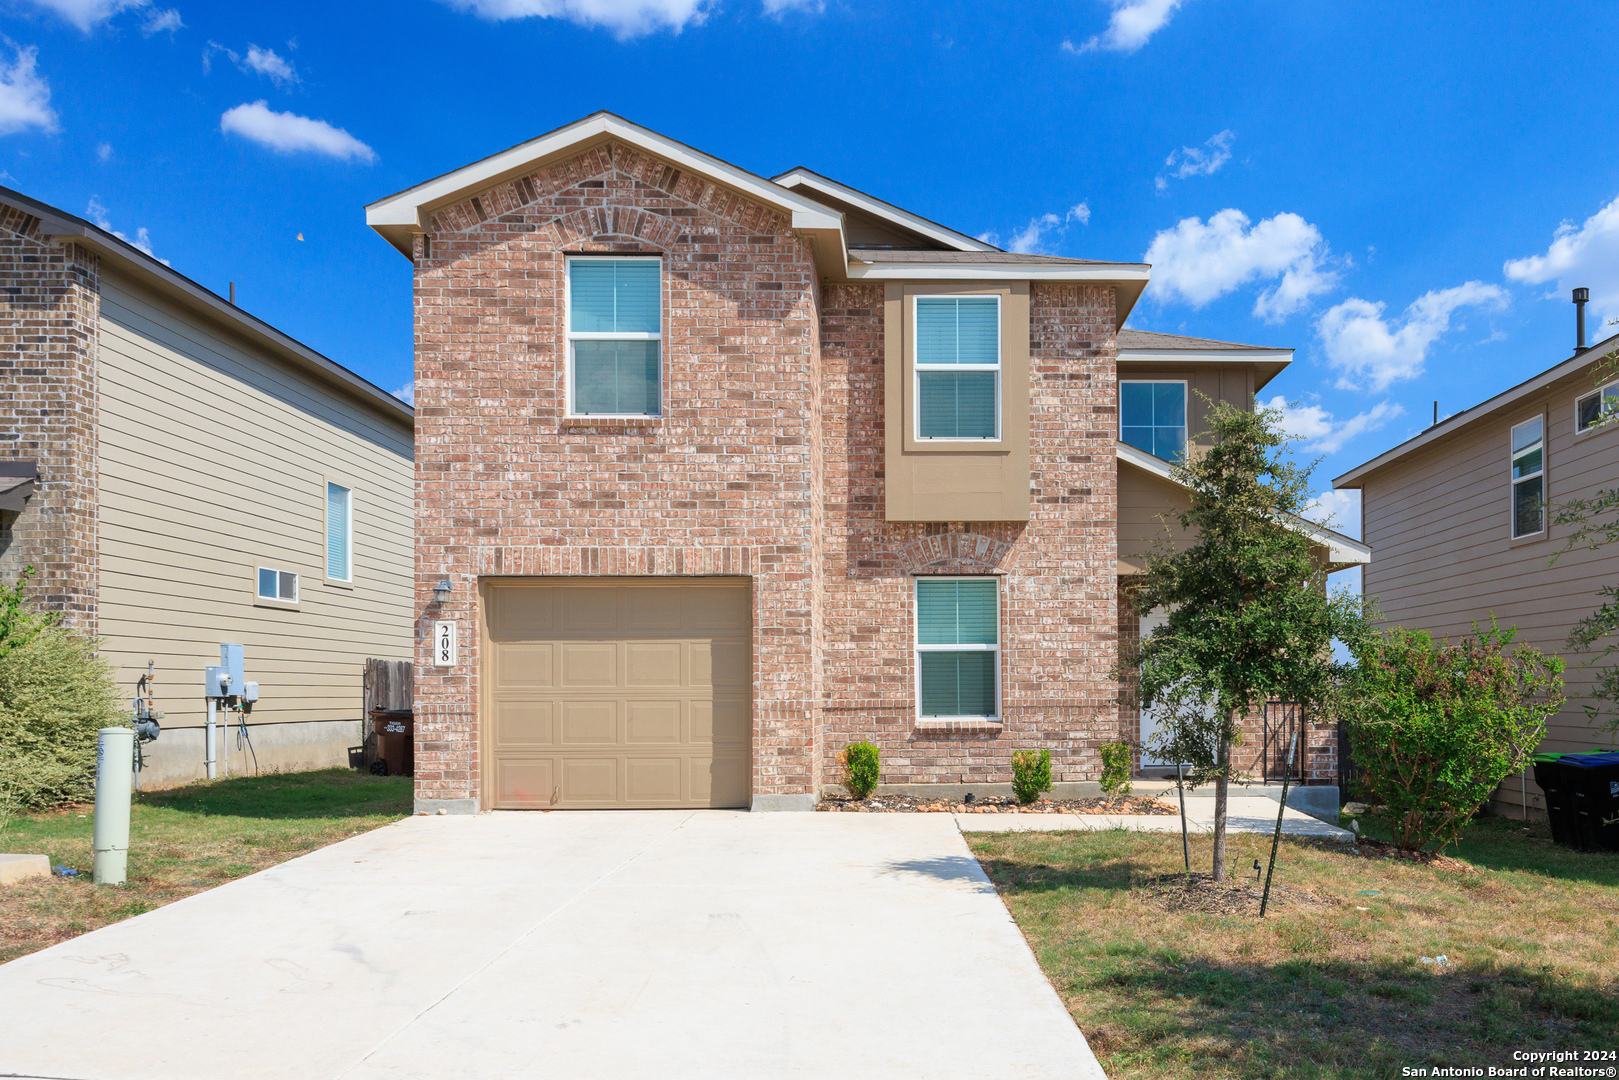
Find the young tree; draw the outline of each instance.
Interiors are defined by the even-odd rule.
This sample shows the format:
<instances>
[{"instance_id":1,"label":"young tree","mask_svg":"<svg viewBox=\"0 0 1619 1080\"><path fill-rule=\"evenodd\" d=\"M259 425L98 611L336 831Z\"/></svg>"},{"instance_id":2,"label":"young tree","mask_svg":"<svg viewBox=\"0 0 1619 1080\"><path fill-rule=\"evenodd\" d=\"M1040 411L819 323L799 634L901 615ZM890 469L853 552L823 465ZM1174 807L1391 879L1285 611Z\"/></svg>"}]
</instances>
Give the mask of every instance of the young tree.
<instances>
[{"instance_id":1,"label":"young tree","mask_svg":"<svg viewBox=\"0 0 1619 1080\"><path fill-rule=\"evenodd\" d=\"M1174 466L1173 477L1189 491L1190 506L1178 519L1190 542L1183 550L1162 542L1148 557L1144 582L1133 598L1139 612L1165 608L1168 622L1138 647L1137 658L1141 703L1166 702L1174 748L1194 764L1194 783L1212 779L1215 786L1214 879L1224 881L1228 787L1233 773L1231 749L1240 739L1239 718L1272 697L1299 703L1306 711L1327 712L1338 699L1341 671L1330 645L1335 636L1355 650L1370 630L1360 598L1327 593L1327 570L1300 517L1308 506L1310 468L1294 465L1279 411L1259 408L1251 412L1205 398L1211 406L1212 447Z\"/></svg>"}]
</instances>

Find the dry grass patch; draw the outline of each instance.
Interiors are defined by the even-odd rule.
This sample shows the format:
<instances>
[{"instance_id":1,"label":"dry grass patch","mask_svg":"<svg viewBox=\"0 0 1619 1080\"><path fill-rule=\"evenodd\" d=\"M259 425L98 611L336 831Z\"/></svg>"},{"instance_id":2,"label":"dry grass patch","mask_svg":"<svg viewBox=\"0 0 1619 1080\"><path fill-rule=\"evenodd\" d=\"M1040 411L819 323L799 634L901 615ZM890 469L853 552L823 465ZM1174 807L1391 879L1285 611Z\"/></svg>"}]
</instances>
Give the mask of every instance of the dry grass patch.
<instances>
[{"instance_id":1,"label":"dry grass patch","mask_svg":"<svg viewBox=\"0 0 1619 1080\"><path fill-rule=\"evenodd\" d=\"M47 854L52 863L80 870L80 879L56 877L0 887L0 963L102 927L410 815L413 782L404 776L383 778L336 769L313 772L237 778L138 795L132 808L128 884L96 887L90 881L93 815L87 806L16 818L0 832L0 850Z\"/></svg>"},{"instance_id":2,"label":"dry grass patch","mask_svg":"<svg viewBox=\"0 0 1619 1080\"><path fill-rule=\"evenodd\" d=\"M1619 1049L1619 856L1581 854L1553 846L1544 827L1489 819L1478 823L1451 854L1457 865L1358 855L1333 842L1284 838L1268 917L1260 922L1252 861L1268 857L1269 837L1235 833L1229 840L1233 881L1224 887L1184 879L1179 835L1122 832L973 834L967 838L1110 1077L1312 1078L1399 1077L1403 1066L1512 1066L1514 1050ZM1210 841L1193 837L1193 869L1208 867Z\"/></svg>"}]
</instances>

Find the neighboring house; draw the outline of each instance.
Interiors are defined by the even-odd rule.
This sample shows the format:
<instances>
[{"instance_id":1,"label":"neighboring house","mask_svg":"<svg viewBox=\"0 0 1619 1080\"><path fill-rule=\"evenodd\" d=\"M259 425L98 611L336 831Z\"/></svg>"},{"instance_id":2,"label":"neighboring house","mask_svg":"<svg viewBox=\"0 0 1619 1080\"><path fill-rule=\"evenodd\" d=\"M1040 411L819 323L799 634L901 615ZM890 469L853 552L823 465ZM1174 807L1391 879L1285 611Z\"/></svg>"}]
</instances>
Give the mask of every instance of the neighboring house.
<instances>
[{"instance_id":1,"label":"neighboring house","mask_svg":"<svg viewBox=\"0 0 1619 1080\"><path fill-rule=\"evenodd\" d=\"M1143 334L1129 359L1119 356L1118 330L1147 283L1148 266L1009 253L801 168L769 180L603 112L370 205L367 221L414 264L417 417L418 808L737 806L807 810L840 775L839 752L855 739L879 743L885 784L1005 784L1015 748L1050 747L1059 783L1099 776L1098 745L1120 735L1117 662L1122 590L1151 510L1120 505L1126 487L1162 496L1164 463L1120 443L1120 369L1165 387L1125 388L1129 438L1169 457L1188 432L1186 386L1206 386L1245 405L1287 354Z\"/></svg>"},{"instance_id":2,"label":"neighboring house","mask_svg":"<svg viewBox=\"0 0 1619 1080\"><path fill-rule=\"evenodd\" d=\"M1581 344L1573 356L1518 385L1451 417L1334 480L1334 487L1361 490L1363 537L1376 553L1364 572L1364 594L1376 599L1384 625L1418 628L1456 640L1493 618L1517 630L1517 640L1566 657L1567 705L1549 721L1544 751L1575 751L1613 744L1591 728L1585 712L1594 675L1587 656L1568 652L1565 643L1571 627L1602 603L1598 590L1619 580L1619 547L1563 551L1571 529L1550 523L1556 505L1614 487L1619 478L1619 429L1601 403L1619 399L1619 375L1612 365L1619 334L1587 349ZM1513 775L1496 792L1497 807L1512 815L1546 806L1532 776Z\"/></svg>"},{"instance_id":3,"label":"neighboring house","mask_svg":"<svg viewBox=\"0 0 1619 1080\"><path fill-rule=\"evenodd\" d=\"M130 700L152 661L155 705L165 713L161 738L145 747L144 784L174 784L204 775L204 667L219 663L221 643L245 645L245 678L258 682L261 698L245 716L250 743L237 724L218 741L222 772L345 766L360 740L364 659L408 659L411 651L412 408L99 228L14 191L0 191L0 574L9 584L26 565L36 568L27 592L75 628L98 636Z\"/></svg>"}]
</instances>

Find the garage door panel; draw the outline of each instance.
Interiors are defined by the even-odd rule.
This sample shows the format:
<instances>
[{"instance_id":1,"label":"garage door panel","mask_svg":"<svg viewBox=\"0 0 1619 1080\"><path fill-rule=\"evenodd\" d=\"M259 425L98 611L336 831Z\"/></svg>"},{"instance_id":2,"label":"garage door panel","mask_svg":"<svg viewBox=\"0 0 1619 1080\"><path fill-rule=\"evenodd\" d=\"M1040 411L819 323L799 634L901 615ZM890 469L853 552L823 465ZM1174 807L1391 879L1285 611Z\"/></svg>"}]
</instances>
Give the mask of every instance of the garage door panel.
<instances>
[{"instance_id":1,"label":"garage door panel","mask_svg":"<svg viewBox=\"0 0 1619 1080\"><path fill-rule=\"evenodd\" d=\"M562 642L561 647L561 687L566 689L579 688L616 688L619 684L619 664L620 644L613 642Z\"/></svg>"},{"instance_id":2,"label":"garage door panel","mask_svg":"<svg viewBox=\"0 0 1619 1080\"><path fill-rule=\"evenodd\" d=\"M751 776L751 604L748 586L733 579L581 579L550 581L535 579L488 585L489 630L484 707L490 727L485 743L491 755L488 797L496 807L690 807L747 805Z\"/></svg>"},{"instance_id":3,"label":"garage door panel","mask_svg":"<svg viewBox=\"0 0 1619 1080\"><path fill-rule=\"evenodd\" d=\"M618 721L620 702L616 700L568 700L560 702L561 720L560 745L565 746L593 747L616 746L620 744Z\"/></svg>"},{"instance_id":4,"label":"garage door panel","mask_svg":"<svg viewBox=\"0 0 1619 1080\"><path fill-rule=\"evenodd\" d=\"M643 701L631 700L625 702L626 723L625 728L625 743L629 746L660 745L680 745L692 741L685 737L682 727L682 703L678 701Z\"/></svg>"},{"instance_id":5,"label":"garage door panel","mask_svg":"<svg viewBox=\"0 0 1619 1080\"><path fill-rule=\"evenodd\" d=\"M624 686L636 688L676 688L682 685L682 660L686 647L678 642L625 642L624 647L625 667Z\"/></svg>"},{"instance_id":6,"label":"garage door panel","mask_svg":"<svg viewBox=\"0 0 1619 1080\"><path fill-rule=\"evenodd\" d=\"M495 745L497 749L529 747L552 747L558 742L555 727L556 703L548 700L534 701L509 700L495 702L494 719Z\"/></svg>"},{"instance_id":7,"label":"garage door panel","mask_svg":"<svg viewBox=\"0 0 1619 1080\"><path fill-rule=\"evenodd\" d=\"M498 644L493 648L494 688L500 690L550 688L554 683L554 667L556 647L553 642L508 642Z\"/></svg>"},{"instance_id":8,"label":"garage door panel","mask_svg":"<svg viewBox=\"0 0 1619 1080\"><path fill-rule=\"evenodd\" d=\"M681 783L685 762L678 756L662 757L629 757L625 759L626 795L629 801L639 803L681 803L687 801Z\"/></svg>"},{"instance_id":9,"label":"garage door panel","mask_svg":"<svg viewBox=\"0 0 1619 1080\"><path fill-rule=\"evenodd\" d=\"M555 761L548 758L533 759L511 758L497 760L495 772L495 795L500 804L512 808L548 808L556 791Z\"/></svg>"},{"instance_id":10,"label":"garage door panel","mask_svg":"<svg viewBox=\"0 0 1619 1080\"><path fill-rule=\"evenodd\" d=\"M580 757L559 758L561 777L561 801L579 804L610 805L621 801L619 776L621 761L614 757Z\"/></svg>"}]
</instances>

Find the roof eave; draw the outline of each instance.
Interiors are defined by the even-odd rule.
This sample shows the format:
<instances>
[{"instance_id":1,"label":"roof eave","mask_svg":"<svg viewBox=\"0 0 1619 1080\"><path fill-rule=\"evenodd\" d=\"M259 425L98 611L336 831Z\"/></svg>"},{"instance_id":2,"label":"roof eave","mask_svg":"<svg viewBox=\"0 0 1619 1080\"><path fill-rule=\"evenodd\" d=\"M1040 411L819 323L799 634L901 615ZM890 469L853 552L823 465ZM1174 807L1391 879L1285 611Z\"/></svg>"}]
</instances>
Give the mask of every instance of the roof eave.
<instances>
[{"instance_id":1,"label":"roof eave","mask_svg":"<svg viewBox=\"0 0 1619 1080\"><path fill-rule=\"evenodd\" d=\"M954 250L993 252L1001 249L837 182L803 167L798 167L772 178L772 182L790 190L800 187L837 199L881 219Z\"/></svg>"},{"instance_id":2,"label":"roof eave","mask_svg":"<svg viewBox=\"0 0 1619 1080\"><path fill-rule=\"evenodd\" d=\"M1372 552L1368 546L1331 529L1295 515L1288 515L1290 522L1289 527L1303 534L1327 550L1329 570L1336 571L1361 566L1370 562ZM1118 460L1147 472L1179 487L1185 488L1174 476L1170 464L1133 446L1116 442Z\"/></svg>"},{"instance_id":3,"label":"roof eave","mask_svg":"<svg viewBox=\"0 0 1619 1080\"><path fill-rule=\"evenodd\" d=\"M1116 294L1115 329L1122 324L1146 286L1150 267L1144 264L1090 263L1079 266L1067 266L1045 263L864 263L850 260L848 278L855 281L888 281L929 280L1066 282L1114 287Z\"/></svg>"},{"instance_id":4,"label":"roof eave","mask_svg":"<svg viewBox=\"0 0 1619 1080\"><path fill-rule=\"evenodd\" d=\"M1254 368L1256 377L1254 389L1256 393L1286 369L1292 361L1295 352L1291 349L1237 349L1205 350L1145 349L1119 348L1118 363L1131 363L1217 365L1248 365Z\"/></svg>"}]
</instances>

